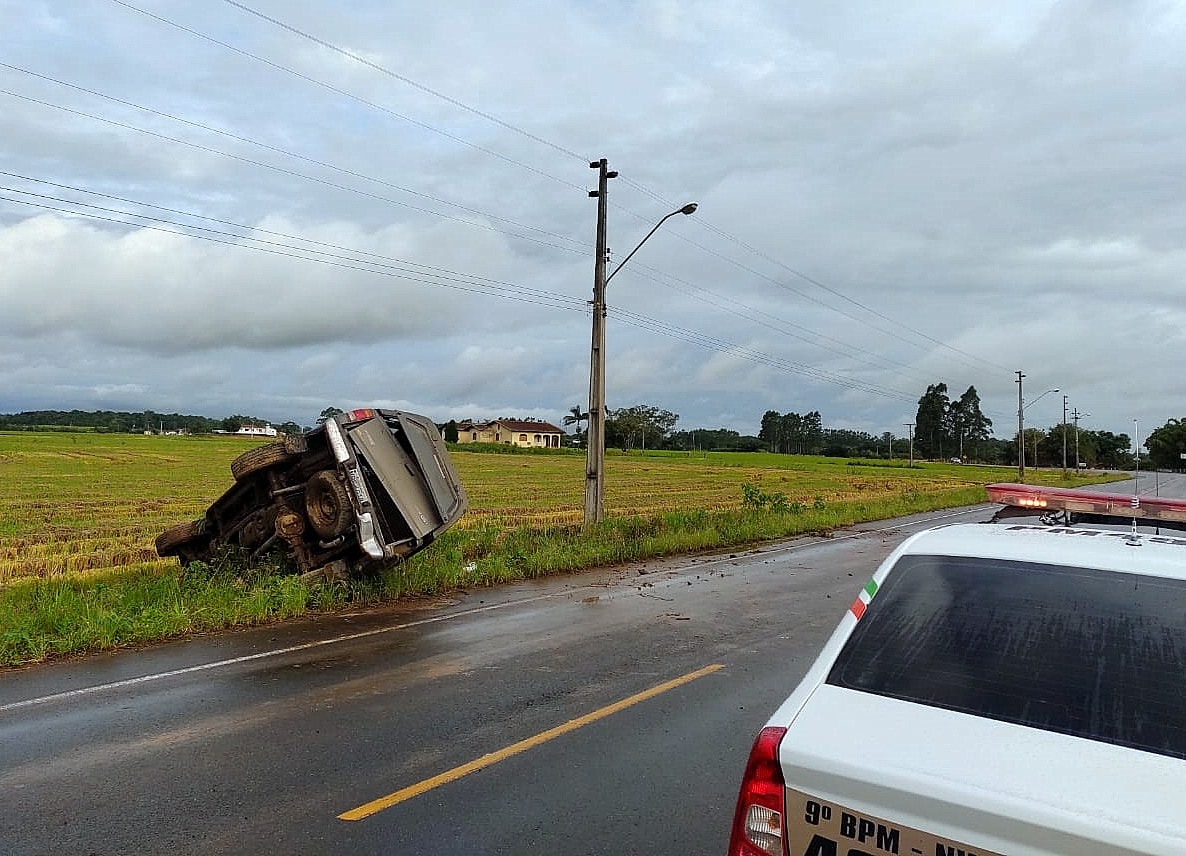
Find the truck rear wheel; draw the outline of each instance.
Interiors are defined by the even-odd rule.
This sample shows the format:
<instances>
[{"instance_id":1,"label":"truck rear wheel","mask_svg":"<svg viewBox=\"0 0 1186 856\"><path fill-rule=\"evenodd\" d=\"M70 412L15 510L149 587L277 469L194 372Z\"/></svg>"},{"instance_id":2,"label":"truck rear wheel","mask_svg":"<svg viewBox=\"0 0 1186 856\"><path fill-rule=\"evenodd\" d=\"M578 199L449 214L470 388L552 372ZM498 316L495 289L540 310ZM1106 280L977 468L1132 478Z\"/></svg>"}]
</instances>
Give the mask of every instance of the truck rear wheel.
<instances>
[{"instance_id":1,"label":"truck rear wheel","mask_svg":"<svg viewBox=\"0 0 1186 856\"><path fill-rule=\"evenodd\" d=\"M193 521L176 525L165 530L155 538L155 545L158 556L165 557L178 555L189 545L201 538L204 533L204 519Z\"/></svg>"},{"instance_id":2,"label":"truck rear wheel","mask_svg":"<svg viewBox=\"0 0 1186 856\"><path fill-rule=\"evenodd\" d=\"M327 539L337 538L346 532L352 521L352 508L347 490L334 470L324 470L313 474L306 486L305 495L306 513L312 528L321 537Z\"/></svg>"},{"instance_id":3,"label":"truck rear wheel","mask_svg":"<svg viewBox=\"0 0 1186 856\"><path fill-rule=\"evenodd\" d=\"M285 442L273 442L246 451L233 460L230 466L232 474L236 481L241 480L251 475L290 460L295 455L288 451Z\"/></svg>"}]
</instances>

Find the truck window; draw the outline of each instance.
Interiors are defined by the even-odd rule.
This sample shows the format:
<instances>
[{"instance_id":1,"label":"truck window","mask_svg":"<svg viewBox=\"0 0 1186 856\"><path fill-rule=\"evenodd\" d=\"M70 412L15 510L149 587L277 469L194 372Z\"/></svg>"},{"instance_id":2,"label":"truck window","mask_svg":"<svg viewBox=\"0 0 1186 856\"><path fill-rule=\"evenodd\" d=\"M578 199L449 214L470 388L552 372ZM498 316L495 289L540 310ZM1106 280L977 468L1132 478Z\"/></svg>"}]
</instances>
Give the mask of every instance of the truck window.
<instances>
[{"instance_id":1,"label":"truck window","mask_svg":"<svg viewBox=\"0 0 1186 856\"><path fill-rule=\"evenodd\" d=\"M1181 758L1186 752L1186 582L1149 576L992 559L937 556L904 556L891 571L829 673L828 684Z\"/></svg>"}]
</instances>

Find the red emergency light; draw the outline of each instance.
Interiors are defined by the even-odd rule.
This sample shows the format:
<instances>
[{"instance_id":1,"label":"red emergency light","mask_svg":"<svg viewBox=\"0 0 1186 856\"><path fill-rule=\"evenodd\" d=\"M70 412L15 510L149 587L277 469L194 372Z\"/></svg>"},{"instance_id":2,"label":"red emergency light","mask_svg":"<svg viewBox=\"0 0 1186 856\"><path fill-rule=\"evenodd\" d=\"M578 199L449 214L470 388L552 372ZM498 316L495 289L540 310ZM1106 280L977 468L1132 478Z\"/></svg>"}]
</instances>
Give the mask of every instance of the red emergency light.
<instances>
[{"instance_id":1,"label":"red emergency light","mask_svg":"<svg viewBox=\"0 0 1186 856\"><path fill-rule=\"evenodd\" d=\"M1186 500L1133 494L1117 494L1077 489L1069 489L1010 483L1000 483L986 486L990 501L1015 507L1153 520L1186 522Z\"/></svg>"}]
</instances>

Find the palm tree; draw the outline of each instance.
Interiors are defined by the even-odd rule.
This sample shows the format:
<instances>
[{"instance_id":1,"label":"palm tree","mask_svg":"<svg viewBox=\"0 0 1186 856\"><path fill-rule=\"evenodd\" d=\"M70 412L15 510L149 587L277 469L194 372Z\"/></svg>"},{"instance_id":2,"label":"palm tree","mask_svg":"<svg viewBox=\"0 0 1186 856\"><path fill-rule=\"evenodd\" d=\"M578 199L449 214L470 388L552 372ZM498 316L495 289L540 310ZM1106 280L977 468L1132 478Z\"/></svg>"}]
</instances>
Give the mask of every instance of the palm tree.
<instances>
[{"instance_id":1,"label":"palm tree","mask_svg":"<svg viewBox=\"0 0 1186 856\"><path fill-rule=\"evenodd\" d=\"M562 419L565 426L576 424L578 429L578 436L580 433L580 423L588 421L588 413L581 410L580 406L573 406L570 410L569 414Z\"/></svg>"}]
</instances>

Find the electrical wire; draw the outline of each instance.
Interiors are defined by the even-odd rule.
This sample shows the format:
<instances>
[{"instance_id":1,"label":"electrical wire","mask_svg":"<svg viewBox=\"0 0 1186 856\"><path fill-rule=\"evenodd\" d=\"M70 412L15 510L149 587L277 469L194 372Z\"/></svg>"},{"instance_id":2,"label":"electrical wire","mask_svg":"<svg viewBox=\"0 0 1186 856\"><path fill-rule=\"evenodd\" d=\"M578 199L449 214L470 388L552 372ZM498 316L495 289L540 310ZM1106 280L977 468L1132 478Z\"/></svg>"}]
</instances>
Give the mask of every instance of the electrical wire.
<instances>
[{"instance_id":1,"label":"electrical wire","mask_svg":"<svg viewBox=\"0 0 1186 856\"><path fill-rule=\"evenodd\" d=\"M463 274L445 275L422 271L405 271L394 265L360 259L352 259L334 254L176 222L125 211L120 211L73 200L64 200L0 185L1 190L48 200L39 202L0 195L0 200L122 225L133 225L137 228L197 239L223 245L250 249L274 255L334 266L339 268L382 275L471 293L497 297L554 308L584 312L588 309L586 301L559 294L483 278L469 278ZM95 210L146 220L151 222L129 224L126 219L94 213ZM65 204L94 209L85 211L48 204L48 201L59 201ZM175 224L179 229L166 228L153 222ZM194 234L191 229L205 234Z\"/></svg>"},{"instance_id":2,"label":"electrical wire","mask_svg":"<svg viewBox=\"0 0 1186 856\"><path fill-rule=\"evenodd\" d=\"M734 355L746 360L834 385L912 404L916 399L906 392L864 383L800 363L776 357L741 345L676 326L670 323L619 308L613 314L628 324L722 353Z\"/></svg>"},{"instance_id":3,"label":"electrical wire","mask_svg":"<svg viewBox=\"0 0 1186 856\"><path fill-rule=\"evenodd\" d=\"M105 99L119 104L148 112L158 116L230 138L237 141L249 143L280 154L308 161L317 165L344 172L355 177L387 185L399 190L425 197L444 204L451 204L430 196L377 179L349 170L344 170L327 163L263 143L204 124L195 122L170 114L161 112L139 104L121 99L84 87L56 79L51 77L0 61L0 67L31 75L40 79L97 97ZM723 298L719 298L710 291L693 286L688 283L683 283L690 291L684 292L695 299L717 308L723 308L739 317L746 318L767 327L776 332L794 337L830 351L851 357L852 353L839 350L835 347L824 344L790 332L777 326L761 320L757 315L763 314L756 310L750 310L751 314L747 316L739 312L735 307L740 304L735 300L727 301ZM89 118L96 118L101 121L114 122L101 117L95 117L91 114L83 113L67 107L46 102L40 99L34 99L5 90L0 90L2 92L26 99L42 105L68 111ZM119 126L155 136L162 137L166 140L192 146L196 144L159 134L155 132L118 122L113 123ZM779 320L783 324L795 327L818 338L831 338L812 333L805 328L792 322ZM197 146L202 150L237 158L241 157L204 146ZM496 219L505 219L463 206L457 206L467 211ZM315 177L297 173L281 168L284 172L313 180L320 180ZM448 215L440 215L436 212L416 206L408 206L418 210L444 217ZM0 171L0 174L6 174L36 181L26 176ZM137 203L133 200L124 199L117 197L113 197L134 204L151 205L147 203ZM636 268L643 271L648 270L655 271L643 265L637 265ZM546 233L565 240L570 240L575 244L575 240L565 238L554 233ZM456 218L448 218L471 225L471 221L463 220ZM570 247L569 251L584 254L581 250ZM841 347L850 348L837 340L831 339ZM350 189L334 183L330 186L345 189ZM74 187L70 188L79 192L79 188ZM236 224L243 228L251 228L240 225ZM556 247L549 243L545 245ZM522 227L523 224L514 223ZM65 185L58 185L64 187L70 187ZM250 160L249 163L257 163ZM532 229L535 227L523 227ZM272 165L263 164L267 167ZM186 212L174 212L178 213L188 213ZM883 363L888 361L882 359ZM197 216L191 214L187 216ZM386 197L377 197L381 199Z\"/></svg>"},{"instance_id":4,"label":"electrical wire","mask_svg":"<svg viewBox=\"0 0 1186 856\"><path fill-rule=\"evenodd\" d=\"M636 263L632 267L632 275L639 276L678 293L744 320L841 356L857 361L873 368L884 369L887 365L897 367L900 373L911 375L921 383L929 383L932 379L912 369L908 364L875 354L867 350L817 332L805 326L753 307L739 300L722 298L714 293L667 273L643 264Z\"/></svg>"},{"instance_id":5,"label":"electrical wire","mask_svg":"<svg viewBox=\"0 0 1186 856\"><path fill-rule=\"evenodd\" d=\"M0 186L0 191L33 197L35 201L0 195L1 201L127 226L175 235L363 272L398 278L423 284L554 308L585 313L590 308L587 301L556 293L450 271L427 272L423 270L409 271L393 264L356 258L204 227L44 194L7 186ZM897 400L912 401L908 393L864 383L816 368L784 359L628 310L615 308L614 315L629 325L785 372L807 377L821 382ZM135 218L149 223L130 223L124 218ZM373 255L360 250L342 249L361 255ZM306 240L295 236L286 236L298 240ZM158 224L174 225L175 229Z\"/></svg>"},{"instance_id":6,"label":"electrical wire","mask_svg":"<svg viewBox=\"0 0 1186 856\"><path fill-rule=\"evenodd\" d=\"M0 88L1 94L88 119L153 137L168 142L266 169L285 175L320 184L344 192L352 193L469 226L571 253L582 252L574 246L563 246L544 239L518 233L444 213L396 199L267 162L179 138L41 99ZM389 186L397 186L296 154L284 152L290 156L299 158ZM494 215L481 214L497 220L505 220ZM575 239L559 236L563 240L576 243ZM266 144L258 144L270 149ZM534 227L524 227L537 231Z\"/></svg>"},{"instance_id":7,"label":"electrical wire","mask_svg":"<svg viewBox=\"0 0 1186 856\"><path fill-rule=\"evenodd\" d=\"M585 161L589 159L568 148L446 94L275 17L266 14L237 0L223 0L228 4L290 33L336 53L537 143L571 157ZM845 301L870 314L967 360L971 360L973 365L987 365L1005 371L1005 367L955 347L888 316L795 269L702 218L699 222L710 231L836 297ZM740 263L691 240L684 238L691 245L744 269L821 306L913 346L920 347L918 343L829 304L777 280L767 277ZM630 185L672 208L671 203L632 180L625 179ZM112 0L123 5L125 0Z\"/></svg>"},{"instance_id":8,"label":"electrical wire","mask_svg":"<svg viewBox=\"0 0 1186 856\"><path fill-rule=\"evenodd\" d=\"M0 169L0 175L111 200L223 225L254 233L265 234L352 254L367 256L420 269L505 285L511 284L477 275L463 274L444 268L422 264L405 259L350 248L342 245L218 218L124 197L6 171ZM127 216L141 216L133 212L119 211ZM30 192L6 187L13 192L26 193ZM162 220L177 225L186 225L176 221ZM58 197L45 197L68 201Z\"/></svg>"},{"instance_id":9,"label":"electrical wire","mask_svg":"<svg viewBox=\"0 0 1186 856\"><path fill-rule=\"evenodd\" d=\"M558 177L484 146L477 144L432 125L399 113L381 105L302 73L296 70L247 51L122 0L110 0L115 4L145 16L250 59L291 75L398 119L467 147L484 153L537 175L579 190L585 190L582 186Z\"/></svg>"},{"instance_id":10,"label":"electrical wire","mask_svg":"<svg viewBox=\"0 0 1186 856\"><path fill-rule=\"evenodd\" d=\"M748 251L794 275L822 289L895 326L957 355L964 364L974 368L989 366L1002 371L1009 371L1005 367L949 345L909 326L895 320L851 298L815 279L794 269L734 236L718 228L702 217L696 217L697 223L712 232L743 247ZM675 232L677 239L765 281L824 308L911 346L920 348L924 346L893 330L871 322L845 310L836 307L823 300L679 233ZM666 204L672 204L633 181L625 179L626 183Z\"/></svg>"},{"instance_id":11,"label":"electrical wire","mask_svg":"<svg viewBox=\"0 0 1186 856\"><path fill-rule=\"evenodd\" d=\"M348 58L356 62L395 79L510 131L556 151L576 159L585 160L580 154L488 113L418 82L324 39L313 35L292 25L263 13L236 0L223 0L228 4L311 42Z\"/></svg>"},{"instance_id":12,"label":"electrical wire","mask_svg":"<svg viewBox=\"0 0 1186 856\"><path fill-rule=\"evenodd\" d=\"M444 199L401 185L257 140L129 101L95 90L45 75L35 71L0 61L0 67L25 74L70 89L144 112L233 140L383 186L414 196L475 215L584 247L585 242L580 240L516 221L493 213Z\"/></svg>"},{"instance_id":13,"label":"electrical wire","mask_svg":"<svg viewBox=\"0 0 1186 856\"><path fill-rule=\"evenodd\" d=\"M443 94L412 79L394 72L379 65L319 38L311 34L289 25L284 22L261 13L254 9L234 0L224 0L229 4L243 11L253 15L291 32L294 34L312 41L322 46L335 51L353 60L361 63L432 95L458 107L466 110L478 116L531 139L538 143L548 146L562 153L575 158L581 158L579 154L536 135L522 128L506 122L491 114L473 107ZM972 359L978 359L973 355L954 349L940 341L900 323L843 294L816 280L789 267L777 259L763 253L740 239L730 235L726 232L717 228L709 223L704 223L710 230L722 237L732 241L748 251L756 254L760 257L767 261L778 265L794 275L840 298L845 300L863 310L881 318L891 324L907 330L926 339L936 345L953 350L966 356ZM201 128L204 130L222 134L231 138L239 141L261 146L275 152L288 156L300 158L315 164L333 169L339 169L330 164L277 148L226 132L176 117L169 114L154 111L148 108L118 99L113 98L97 92L58 81L20 68L2 63L1 64L11 69L33 74L44 79L67 86L69 86L83 92L112 100L122 104L151 112L157 115L177 121L184 122L193 126ZM888 331L875 325L864 319L852 315L812 296L786 285L743 264L730 257L697 243L693 241L688 242L705 252L707 252L720 258L725 261L738 266L749 273L772 282L780 287L789 290L803 298L816 303L827 310L837 312L857 322L874 328L887 335L891 335L908 344L917 345L917 343L911 341L899 335L892 331ZM327 86L320 81L274 63L252 54L248 53L223 42L216 40L189 28L184 27L173 22L134 6L121 0L113 0L116 4L141 13L158 20L176 27L194 35L215 43L225 48L229 49L258 61L293 74L303 79L316 84L321 85L339 94L359 100L349 93L331 86ZM146 130L125 125L98 117L93 116L56 105L48 104L48 102L38 102L37 99L29 99L25 96L21 96L15 93L5 93L19 97L26 97L26 100L31 100L48 106L66 110L86 117L108 122L123 127L127 127L133 130L154 135L167 140L184 145L189 145L204 150L245 161L249 163L271 169L277 169L288 174L312 180L320 180L313 177L276 167L270 164L258 162L225 152L219 152L216 150L201 146L196 146L183 140L178 140ZM523 228L540 232L574 244L579 243L573 239L523 224L508 220L458 204L452 203L429 196L410 189L401 187L397 185L386 183L388 186L398 190L423 197L431 200L440 204L450 205L465 211L487 217L493 220L510 223L514 225L518 228ZM365 195L391 203L403 205L410 208L437 216L443 217L447 219L455 219L468 225L479 225L460 218L452 218L439 212L407 205L399 201L376 195L363 192L356 189L344 187L331 182L322 182L332 187L353 192L361 192ZM762 320L758 317L751 316L748 320L750 320L768 327L771 329L804 341L811 341L800 336L790 333ZM420 126L441 133L460 143L468 145L472 145L467 141L459 137L455 137L430 126L427 126L422 123L415 123ZM555 176L551 176L533 168L526 164L508 159L504 157L502 159L507 160L517 166L525 168L549 178L555 179ZM376 109L384 110L402 120L416 122L408 117L392 113L379 105L369 102L362 101L368 105ZM628 179L628 183L646 193L653 198L661 200L662 197L647 190L640 184L633 182ZM341 170L344 172L358 178L371 181L378 181L377 179L347 170ZM528 237L496 229L491 229L492 231L501 232L512 237L528 240L534 240ZM816 341L811 343L826 350L830 350L836 353L845 353L834 348ZM798 326L810 335L820 336L788 321L777 319L778 323L785 324L792 326ZM480 146L472 146L475 148L498 157L503 157L498 153ZM852 346L847 345L838 340L832 339L840 348L852 349ZM545 242L535 241L558 249L568 249ZM703 294L712 295L712 292L702 289L698 289ZM633 212L627 212L634 216L644 219ZM578 186L570 183L564 182L570 186L574 187ZM853 357L853 354L847 352L846 356ZM734 312L740 317L745 317L747 316ZM757 310L751 310L752 312L762 314ZM696 299L706 299L702 295ZM688 240L682 236L678 236L683 240ZM708 302L713 305L711 298ZM578 250L570 250L569 251L575 252ZM695 289L695 286L688 286Z\"/></svg>"}]
</instances>

